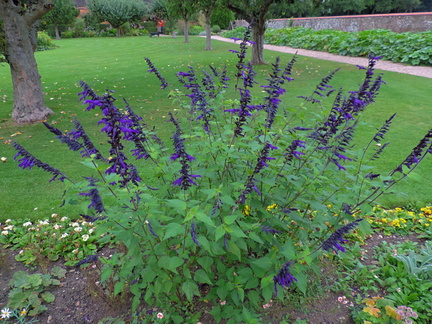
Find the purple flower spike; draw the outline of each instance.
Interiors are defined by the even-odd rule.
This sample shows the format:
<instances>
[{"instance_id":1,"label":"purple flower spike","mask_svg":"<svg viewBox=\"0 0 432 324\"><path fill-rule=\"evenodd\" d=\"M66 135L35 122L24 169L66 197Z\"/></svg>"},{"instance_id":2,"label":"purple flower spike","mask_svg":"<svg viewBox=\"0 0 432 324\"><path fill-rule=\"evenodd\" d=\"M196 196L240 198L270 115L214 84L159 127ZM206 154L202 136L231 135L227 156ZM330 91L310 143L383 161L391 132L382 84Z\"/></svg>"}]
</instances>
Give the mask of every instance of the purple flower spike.
<instances>
[{"instance_id":1,"label":"purple flower spike","mask_svg":"<svg viewBox=\"0 0 432 324\"><path fill-rule=\"evenodd\" d=\"M290 268L291 263L292 262L288 261L283 266L277 275L273 277L274 285L274 290L276 297L278 293L278 290L277 285L279 285L283 287L284 288L289 288L291 284L295 281L298 281L290 272L289 266Z\"/></svg>"},{"instance_id":2,"label":"purple flower spike","mask_svg":"<svg viewBox=\"0 0 432 324\"><path fill-rule=\"evenodd\" d=\"M200 246L200 244L197 239L196 234L196 227L195 223L192 223L191 228L191 236L193 241L196 245Z\"/></svg>"},{"instance_id":3,"label":"purple flower spike","mask_svg":"<svg viewBox=\"0 0 432 324\"><path fill-rule=\"evenodd\" d=\"M340 228L330 235L330 237L322 243L321 247L324 251L328 251L332 250L336 252L340 251L345 252L345 248L343 248L341 244L347 242L347 240L343 239L344 234L347 234L357 226L358 226L359 222L363 220L364 219L359 219L355 221L344 226Z\"/></svg>"}]
</instances>

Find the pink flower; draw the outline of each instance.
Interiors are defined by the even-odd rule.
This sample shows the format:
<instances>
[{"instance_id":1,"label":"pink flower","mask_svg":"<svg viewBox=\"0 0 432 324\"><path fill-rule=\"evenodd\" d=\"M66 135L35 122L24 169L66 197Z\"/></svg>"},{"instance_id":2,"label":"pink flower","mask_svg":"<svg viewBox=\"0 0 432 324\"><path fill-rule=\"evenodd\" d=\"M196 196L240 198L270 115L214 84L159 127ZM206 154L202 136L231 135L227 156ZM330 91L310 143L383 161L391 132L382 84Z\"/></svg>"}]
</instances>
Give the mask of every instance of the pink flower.
<instances>
[{"instance_id":1,"label":"pink flower","mask_svg":"<svg viewBox=\"0 0 432 324\"><path fill-rule=\"evenodd\" d=\"M220 303L221 305L225 305L226 303L226 301L221 301Z\"/></svg>"},{"instance_id":2,"label":"pink flower","mask_svg":"<svg viewBox=\"0 0 432 324\"><path fill-rule=\"evenodd\" d=\"M157 316L157 318L161 319L165 317L164 316L163 313L158 313Z\"/></svg>"}]
</instances>

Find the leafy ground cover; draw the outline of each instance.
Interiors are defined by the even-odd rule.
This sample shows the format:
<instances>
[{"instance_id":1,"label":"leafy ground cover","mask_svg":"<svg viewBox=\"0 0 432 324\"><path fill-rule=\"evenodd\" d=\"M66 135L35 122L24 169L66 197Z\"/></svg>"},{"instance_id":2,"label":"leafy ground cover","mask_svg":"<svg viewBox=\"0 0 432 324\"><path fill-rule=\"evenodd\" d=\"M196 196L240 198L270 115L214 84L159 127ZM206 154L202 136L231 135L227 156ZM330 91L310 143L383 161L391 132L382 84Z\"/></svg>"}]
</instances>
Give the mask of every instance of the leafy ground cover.
<instances>
[{"instance_id":1,"label":"leafy ground cover","mask_svg":"<svg viewBox=\"0 0 432 324\"><path fill-rule=\"evenodd\" d=\"M383 29L369 30L357 32L346 32L338 30L315 30L308 28L296 27L281 29L268 29L265 34L265 41L267 44L292 47L332 53L338 55L359 57L360 56L367 57L372 54L376 56L382 56L384 60L388 60L394 62L400 62L412 65L421 65L432 66L432 47L430 46L432 39L432 35L431 31L413 33L413 32L398 33ZM244 33L245 27L238 27L234 30L223 33L223 37L237 37Z\"/></svg>"},{"instance_id":2,"label":"leafy ground cover","mask_svg":"<svg viewBox=\"0 0 432 324\"><path fill-rule=\"evenodd\" d=\"M235 68L235 57L228 51L237 45L215 42L211 56L204 49L204 39L191 37L191 44L184 44L182 39L130 37L122 38L67 39L55 42L60 47L55 50L36 53L46 93L47 105L57 113L48 121L64 131L70 129L72 119L78 117L86 128L94 129L91 133L98 137L99 131L95 129L96 115L85 114L85 108L78 102L78 81L85 80L97 91L103 91L107 88L115 90L118 98L126 98L139 115L146 118L150 125L164 131L168 112L176 110L176 103L170 99L168 93L159 91L159 86L150 80L143 57L157 57L156 61L169 82L176 83L174 74L192 64L198 70L210 64L226 65L229 71ZM63 187L58 183L45 184L41 177L43 171L21 172L13 161L14 151L9 142L17 139L31 151L38 151L37 156L42 160L48 160L72 176L80 174L84 167L78 163L70 163L74 152L65 152L53 156L48 152L61 149L61 144L48 133L42 125L17 126L9 122L12 103L12 91L9 71L5 64L0 69L0 117L2 121L0 125L0 156L6 159L0 165L0 185L4 198L1 203L2 211L1 219L27 217L38 219L44 218L46 214L56 212L74 218L78 217L67 205L61 210ZM398 113L389 135L390 143L385 157L390 165L397 165L398 154L408 154L416 144L415 139L423 136L432 122L432 118L428 112L429 104L429 90L432 85L432 80L419 77L386 72L383 80L388 84L383 86L377 103L365 113L364 120L371 126L364 126L365 131L378 126L393 113ZM296 96L312 93L314 86L330 71L343 67L334 77L334 84L354 87L356 82L352 76L358 68L352 66L308 58L299 58L294 68L293 82L283 100L285 107L297 107L302 103ZM432 176L427 170L432 166L427 162L417 170L422 180L396 189L405 195L390 195L383 197L380 203L388 207L397 207L410 205L425 206L430 201L431 189L423 184L432 181ZM278 55L286 63L293 56L266 51L265 57L270 62ZM258 68L257 80L261 82L269 72L269 65ZM42 184L44 196L51 200L40 199ZM124 54L125 47L128 53L126 61ZM408 128L410 136L405 135ZM171 55L174 49L175 57ZM361 144L361 134L358 139Z\"/></svg>"}]
</instances>

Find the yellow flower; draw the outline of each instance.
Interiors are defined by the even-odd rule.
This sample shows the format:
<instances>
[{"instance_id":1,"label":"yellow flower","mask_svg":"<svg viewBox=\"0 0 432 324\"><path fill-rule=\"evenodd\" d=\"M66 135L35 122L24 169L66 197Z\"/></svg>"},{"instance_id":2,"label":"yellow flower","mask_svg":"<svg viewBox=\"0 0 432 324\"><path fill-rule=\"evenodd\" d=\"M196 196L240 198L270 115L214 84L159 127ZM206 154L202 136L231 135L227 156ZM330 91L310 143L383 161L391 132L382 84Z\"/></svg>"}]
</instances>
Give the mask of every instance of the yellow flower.
<instances>
[{"instance_id":1,"label":"yellow flower","mask_svg":"<svg viewBox=\"0 0 432 324\"><path fill-rule=\"evenodd\" d=\"M404 210L401 208L395 208L395 212L398 212L396 213L401 212Z\"/></svg>"},{"instance_id":2,"label":"yellow flower","mask_svg":"<svg viewBox=\"0 0 432 324\"><path fill-rule=\"evenodd\" d=\"M270 210L275 209L279 206L276 204L271 205L267 206L267 211L272 211Z\"/></svg>"},{"instance_id":3,"label":"yellow flower","mask_svg":"<svg viewBox=\"0 0 432 324\"><path fill-rule=\"evenodd\" d=\"M401 226L400 223L399 219L396 219L392 221L391 224L392 226L396 227L400 227Z\"/></svg>"},{"instance_id":4,"label":"yellow flower","mask_svg":"<svg viewBox=\"0 0 432 324\"><path fill-rule=\"evenodd\" d=\"M386 218L382 218L381 221L383 223L388 223L388 220Z\"/></svg>"},{"instance_id":5,"label":"yellow flower","mask_svg":"<svg viewBox=\"0 0 432 324\"><path fill-rule=\"evenodd\" d=\"M406 223L407 221L405 219L401 218L400 220L402 223Z\"/></svg>"},{"instance_id":6,"label":"yellow flower","mask_svg":"<svg viewBox=\"0 0 432 324\"><path fill-rule=\"evenodd\" d=\"M249 216L250 214L251 209L250 208L248 205L245 205L245 206L242 213L246 216Z\"/></svg>"},{"instance_id":7,"label":"yellow flower","mask_svg":"<svg viewBox=\"0 0 432 324\"><path fill-rule=\"evenodd\" d=\"M431 226L429 225L431 224L428 223L424 224L426 227Z\"/></svg>"}]
</instances>

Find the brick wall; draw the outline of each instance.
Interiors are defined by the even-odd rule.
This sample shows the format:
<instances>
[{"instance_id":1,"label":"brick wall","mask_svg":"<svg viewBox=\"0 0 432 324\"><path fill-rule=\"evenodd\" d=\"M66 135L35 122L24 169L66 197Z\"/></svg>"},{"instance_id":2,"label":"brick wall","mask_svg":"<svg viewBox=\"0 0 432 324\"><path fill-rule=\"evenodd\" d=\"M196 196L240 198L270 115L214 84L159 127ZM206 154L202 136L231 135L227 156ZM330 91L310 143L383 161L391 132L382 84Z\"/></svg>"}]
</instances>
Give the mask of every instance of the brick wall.
<instances>
[{"instance_id":1,"label":"brick wall","mask_svg":"<svg viewBox=\"0 0 432 324\"><path fill-rule=\"evenodd\" d=\"M373 29L387 29L396 32L405 32L409 31L416 32L432 30L432 12L425 12L421 13L384 14L370 15L341 16L323 17L292 18L292 26L296 27L300 26L317 30L328 29L334 29L351 32ZM274 28L279 29L288 27L291 19L270 19L266 25L270 28ZM236 26L241 25L247 25L246 21L236 21Z\"/></svg>"}]
</instances>

